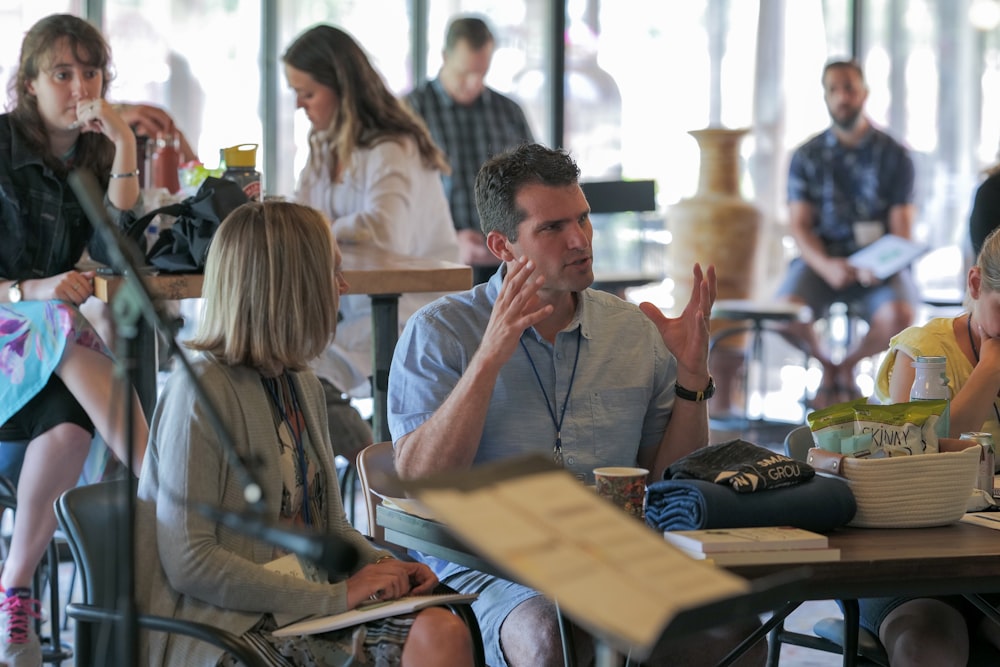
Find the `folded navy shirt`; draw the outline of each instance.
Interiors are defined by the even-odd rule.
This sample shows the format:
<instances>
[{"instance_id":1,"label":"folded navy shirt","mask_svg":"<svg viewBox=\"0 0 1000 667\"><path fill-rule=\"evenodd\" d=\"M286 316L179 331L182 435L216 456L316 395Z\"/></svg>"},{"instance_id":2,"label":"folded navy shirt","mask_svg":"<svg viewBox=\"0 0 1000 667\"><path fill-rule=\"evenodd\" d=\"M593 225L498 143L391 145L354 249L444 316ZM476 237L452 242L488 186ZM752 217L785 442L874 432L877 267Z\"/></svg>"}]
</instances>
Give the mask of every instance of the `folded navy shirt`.
<instances>
[{"instance_id":1,"label":"folded navy shirt","mask_svg":"<svg viewBox=\"0 0 1000 667\"><path fill-rule=\"evenodd\" d=\"M701 448L678 460L664 472L664 479L699 479L731 486L737 492L748 493L794 485L811 479L815 474L814 469L806 463L740 439Z\"/></svg>"},{"instance_id":2,"label":"folded navy shirt","mask_svg":"<svg viewBox=\"0 0 1000 667\"><path fill-rule=\"evenodd\" d=\"M670 479L652 483L647 490L646 523L652 527L662 531L787 525L817 532L825 532L845 525L853 518L856 511L855 500L846 480L815 476L806 481L793 485L751 493L739 493L729 486L699 479Z\"/></svg>"}]
</instances>

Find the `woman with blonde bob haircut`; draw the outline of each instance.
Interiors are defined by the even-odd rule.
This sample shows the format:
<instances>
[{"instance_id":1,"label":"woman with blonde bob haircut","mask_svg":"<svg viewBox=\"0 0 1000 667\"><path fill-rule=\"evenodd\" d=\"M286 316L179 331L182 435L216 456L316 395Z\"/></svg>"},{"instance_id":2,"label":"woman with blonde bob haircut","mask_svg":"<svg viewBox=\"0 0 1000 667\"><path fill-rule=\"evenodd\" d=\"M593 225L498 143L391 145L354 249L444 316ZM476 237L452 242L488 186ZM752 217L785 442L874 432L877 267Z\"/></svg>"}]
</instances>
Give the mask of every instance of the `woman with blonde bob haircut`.
<instances>
[{"instance_id":1,"label":"woman with blonde bob haircut","mask_svg":"<svg viewBox=\"0 0 1000 667\"><path fill-rule=\"evenodd\" d=\"M331 253L332 240L328 222L320 212L309 207L290 204L270 203L266 205L246 205L234 211L217 233L210 249L203 290L207 305L196 338L188 345L195 349L211 352L230 365L248 365L277 373L282 367L300 371L331 342L336 330L339 297L346 285L333 263L339 252ZM317 280L318 276L334 276L336 271L336 281Z\"/></svg>"},{"instance_id":2,"label":"woman with blonde bob haircut","mask_svg":"<svg viewBox=\"0 0 1000 667\"><path fill-rule=\"evenodd\" d=\"M269 665L331 665L366 664L412 667L471 666L473 642L463 620L440 606L325 634L276 638L271 631L304 616L337 614L370 602L428 593L438 584L435 575L423 564L401 561L376 548L347 521L340 498L322 387L305 365L335 334L339 296L348 288L340 272L340 253L324 217L316 210L294 203L271 201L243 205L230 214L217 230L206 264L204 316L191 347L202 352L192 360L196 378L176 372L167 383L153 416L147 453L139 484L136 562L153 564L138 571L137 598L141 611L206 623L244 637ZM240 460L254 462L250 473L263 490L262 522L305 527L340 539L358 551L358 562L353 571L325 573L305 562L301 578L278 572L267 564L286 555L280 548L226 528L195 510L206 505L227 512L245 512L243 485L192 384L198 381L228 428ZM186 637L153 633L142 636L142 665L237 665L236 659L212 645Z\"/></svg>"}]
</instances>

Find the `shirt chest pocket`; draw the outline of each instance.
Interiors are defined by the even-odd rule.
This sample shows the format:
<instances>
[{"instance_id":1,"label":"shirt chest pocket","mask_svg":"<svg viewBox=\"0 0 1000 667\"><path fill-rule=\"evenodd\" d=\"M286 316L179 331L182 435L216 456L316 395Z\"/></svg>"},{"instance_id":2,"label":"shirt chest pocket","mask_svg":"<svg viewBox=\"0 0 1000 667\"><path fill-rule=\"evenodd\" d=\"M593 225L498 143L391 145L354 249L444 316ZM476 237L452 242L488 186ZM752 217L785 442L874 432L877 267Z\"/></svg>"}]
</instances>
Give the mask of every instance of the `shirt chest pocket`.
<instances>
[{"instance_id":1,"label":"shirt chest pocket","mask_svg":"<svg viewBox=\"0 0 1000 667\"><path fill-rule=\"evenodd\" d=\"M590 426L589 433L583 436L591 439L586 445L598 461L607 461L601 465L611 465L614 461L621 465L634 465L641 437L644 420L650 399L650 391L644 387L626 387L593 391L589 393Z\"/></svg>"}]
</instances>

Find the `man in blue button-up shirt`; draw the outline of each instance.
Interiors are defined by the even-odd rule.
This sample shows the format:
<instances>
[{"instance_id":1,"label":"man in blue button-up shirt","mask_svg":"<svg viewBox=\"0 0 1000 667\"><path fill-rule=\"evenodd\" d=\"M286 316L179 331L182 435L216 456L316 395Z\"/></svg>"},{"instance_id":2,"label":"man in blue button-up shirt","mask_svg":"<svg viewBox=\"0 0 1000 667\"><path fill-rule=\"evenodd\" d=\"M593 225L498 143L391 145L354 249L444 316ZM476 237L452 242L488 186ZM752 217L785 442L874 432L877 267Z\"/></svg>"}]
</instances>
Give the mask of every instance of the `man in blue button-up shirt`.
<instances>
[{"instance_id":1,"label":"man in blue button-up shirt","mask_svg":"<svg viewBox=\"0 0 1000 667\"><path fill-rule=\"evenodd\" d=\"M886 349L889 338L912 323L917 295L908 268L880 282L870 271L851 266L847 256L888 232L909 239L915 210L913 203L914 165L907 149L884 132L872 126L863 109L869 92L859 65L854 61L832 61L825 67L822 78L825 99L833 125L798 148L791 159L788 186L790 230L801 255L792 262L778 297L809 305L815 318L824 317L832 303L842 302L859 307L870 328L838 364L819 343L811 322L796 327L796 333L805 340L825 368L822 384L816 398L817 407L854 398L858 393L852 370L861 359Z\"/></svg>"},{"instance_id":2,"label":"man in blue button-up shirt","mask_svg":"<svg viewBox=\"0 0 1000 667\"><path fill-rule=\"evenodd\" d=\"M428 304L409 319L395 351L389 383L388 409L398 471L404 478L467 469L471 466L531 452L548 454L582 480L591 482L594 466L641 466L657 481L672 462L707 444L709 435L707 402L715 389L708 372L708 320L716 293L715 271L694 266L693 290L681 316L667 319L654 304L634 305L590 287L594 279L590 209L578 182L579 170L567 153L527 144L487 161L476 178L476 199L489 249L502 263L489 282ZM473 606L483 633L488 663L496 667L534 667L563 664L557 615L553 603L527 587L454 564L428 560L442 582L460 591L480 594ZM714 630L711 640L700 634L659 648L653 664L714 665L759 623L756 618ZM580 630L573 633L580 664L586 664L593 645ZM740 666L763 664L766 651L759 644Z\"/></svg>"}]
</instances>

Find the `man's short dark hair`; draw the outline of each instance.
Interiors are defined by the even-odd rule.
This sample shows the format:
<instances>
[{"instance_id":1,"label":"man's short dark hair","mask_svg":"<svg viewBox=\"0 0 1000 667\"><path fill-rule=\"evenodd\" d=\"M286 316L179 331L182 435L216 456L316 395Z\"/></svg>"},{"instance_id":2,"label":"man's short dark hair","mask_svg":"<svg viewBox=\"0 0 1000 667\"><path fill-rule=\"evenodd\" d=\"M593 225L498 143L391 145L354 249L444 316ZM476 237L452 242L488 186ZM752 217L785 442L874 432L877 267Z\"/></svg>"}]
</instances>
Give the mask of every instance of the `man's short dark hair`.
<instances>
[{"instance_id":1,"label":"man's short dark hair","mask_svg":"<svg viewBox=\"0 0 1000 667\"><path fill-rule=\"evenodd\" d=\"M486 22L481 18L474 16L463 16L452 19L447 29L445 43L445 50L449 52L454 50L460 40L465 40L474 51L478 51L486 45L494 42L494 37Z\"/></svg>"},{"instance_id":2,"label":"man's short dark hair","mask_svg":"<svg viewBox=\"0 0 1000 667\"><path fill-rule=\"evenodd\" d=\"M525 185L538 184L555 187L573 185L579 182L580 170L568 153L562 150L549 149L539 144L523 144L486 160L476 176L475 195L483 233L498 231L513 243L518 239L518 224L526 218L527 212L516 207L516 196Z\"/></svg>"},{"instance_id":3,"label":"man's short dark hair","mask_svg":"<svg viewBox=\"0 0 1000 667\"><path fill-rule=\"evenodd\" d=\"M827 73L831 70L836 69L847 69L856 72L863 84L865 79L862 67L857 60L851 59L836 58L828 61L824 66L821 77L821 83L825 89Z\"/></svg>"}]
</instances>

